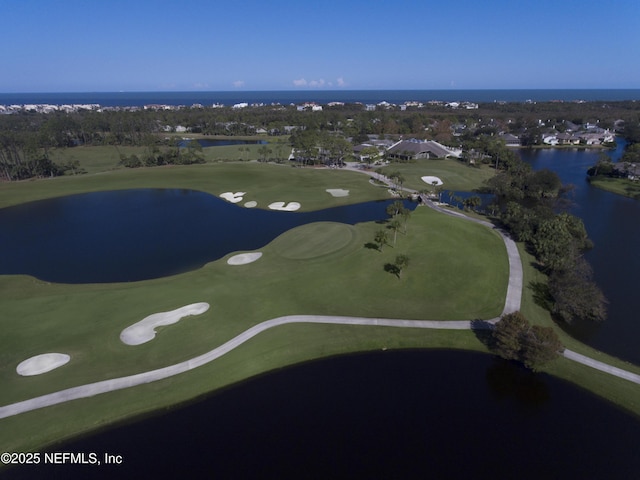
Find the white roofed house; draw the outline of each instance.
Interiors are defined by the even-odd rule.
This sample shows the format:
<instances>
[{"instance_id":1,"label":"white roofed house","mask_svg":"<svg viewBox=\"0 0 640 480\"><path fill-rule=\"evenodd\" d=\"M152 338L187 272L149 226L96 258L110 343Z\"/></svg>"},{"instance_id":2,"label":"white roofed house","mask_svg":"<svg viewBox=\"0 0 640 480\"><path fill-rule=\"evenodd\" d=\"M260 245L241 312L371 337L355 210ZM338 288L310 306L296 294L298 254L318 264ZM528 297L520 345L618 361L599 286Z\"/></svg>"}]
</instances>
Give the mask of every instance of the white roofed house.
<instances>
[{"instance_id":1,"label":"white roofed house","mask_svg":"<svg viewBox=\"0 0 640 480\"><path fill-rule=\"evenodd\" d=\"M603 143L611 143L615 141L615 137L612 133L607 130L603 130L595 133L584 133L580 134L580 140L581 140L588 145L599 145Z\"/></svg>"},{"instance_id":2,"label":"white roofed house","mask_svg":"<svg viewBox=\"0 0 640 480\"><path fill-rule=\"evenodd\" d=\"M557 141L558 139L558 144L563 145L578 145L580 142L580 137L576 136L571 133L566 132L564 133L559 133L556 135Z\"/></svg>"},{"instance_id":3,"label":"white roofed house","mask_svg":"<svg viewBox=\"0 0 640 480\"><path fill-rule=\"evenodd\" d=\"M460 158L461 151L447 147L435 141L426 141L414 139L401 141L392 147L387 152L387 157L403 161L434 158L444 158L451 157Z\"/></svg>"}]
</instances>

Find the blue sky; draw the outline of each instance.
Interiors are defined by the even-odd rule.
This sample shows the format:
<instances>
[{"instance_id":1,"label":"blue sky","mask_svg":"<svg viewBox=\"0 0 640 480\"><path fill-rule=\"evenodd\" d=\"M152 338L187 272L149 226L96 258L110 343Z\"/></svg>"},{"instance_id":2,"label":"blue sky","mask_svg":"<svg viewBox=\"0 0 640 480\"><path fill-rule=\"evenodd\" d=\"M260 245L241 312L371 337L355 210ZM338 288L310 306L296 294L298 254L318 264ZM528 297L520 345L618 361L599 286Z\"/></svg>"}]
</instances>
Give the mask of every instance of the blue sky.
<instances>
[{"instance_id":1,"label":"blue sky","mask_svg":"<svg viewBox=\"0 0 640 480\"><path fill-rule=\"evenodd\" d=\"M178 1L152 0L0 0L3 43L0 49L0 92L141 91L341 89L627 88L640 88L640 0L463 0L323 1L285 0L184 0Z\"/></svg>"}]
</instances>

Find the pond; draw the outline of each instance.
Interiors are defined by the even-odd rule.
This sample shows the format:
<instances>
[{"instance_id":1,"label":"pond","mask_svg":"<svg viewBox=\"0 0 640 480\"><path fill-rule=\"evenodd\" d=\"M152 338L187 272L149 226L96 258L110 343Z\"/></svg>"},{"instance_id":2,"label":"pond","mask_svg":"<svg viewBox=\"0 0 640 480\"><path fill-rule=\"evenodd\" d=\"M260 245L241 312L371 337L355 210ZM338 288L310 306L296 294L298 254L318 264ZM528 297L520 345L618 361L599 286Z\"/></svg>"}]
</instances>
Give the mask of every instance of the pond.
<instances>
[{"instance_id":1,"label":"pond","mask_svg":"<svg viewBox=\"0 0 640 480\"><path fill-rule=\"evenodd\" d=\"M478 353L446 351L389 351L335 358L299 365L253 379L186 406L52 447L51 451L110 453L123 456L124 464L116 466L49 465L27 466L0 474L10 479L58 476L62 478L128 478L182 476L193 478L596 478L634 478L640 470L637 442L640 437L640 422L593 395L547 375L533 374L511 363ZM232 251L258 249L280 233L303 223L327 220L348 223L386 218L386 202L376 202L309 213L272 212L244 209L207 194L186 190L132 190L72 196L0 209L0 248L6 253L1 268L11 265L18 272L70 283L150 278L195 268ZM592 221L606 225L595 229L584 219L597 247L589 255L598 277L609 264L612 276L621 271L619 261L592 259L602 244L616 255L628 240L624 229L625 215L617 217L615 210L625 209L637 219L636 206L619 197L604 198L592 189L587 192L601 197L588 209L598 213ZM637 338L630 317L619 320L613 309L619 301L612 297L611 319L587 338L621 352L637 353ZM549 165L568 168L575 177L589 160L578 156L574 166L547 159L545 152L534 166ZM600 337L609 327L618 341L610 345ZM635 285L637 268L618 280ZM585 204L577 189L575 211L582 215ZM630 296L620 304L630 306ZM145 272L134 276L123 271Z\"/></svg>"},{"instance_id":2,"label":"pond","mask_svg":"<svg viewBox=\"0 0 640 480\"><path fill-rule=\"evenodd\" d=\"M478 353L445 351L387 351L321 360L261 376L194 403L48 449L54 452L91 452L121 455L124 464L111 466L55 465L27 466L9 471L6 478L47 478L54 474L59 478L138 478L297 479L364 478L541 479L545 478L588 479L635 479L640 469L640 457L637 453L640 423L605 402L553 377L529 372L509 362Z\"/></svg>"},{"instance_id":3,"label":"pond","mask_svg":"<svg viewBox=\"0 0 640 480\"><path fill-rule=\"evenodd\" d=\"M138 189L81 194L32 202L0 210L0 251L5 253L0 264L0 274L28 274L47 281L62 283L95 283L135 281L166 276L193 270L235 251L259 249L281 234L297 226L313 222L330 221L352 224L388 218L385 207L393 201L370 202L333 208L314 212L280 212L240 207L203 192L173 189ZM407 208L415 208L416 204L407 202Z\"/></svg>"}]
</instances>

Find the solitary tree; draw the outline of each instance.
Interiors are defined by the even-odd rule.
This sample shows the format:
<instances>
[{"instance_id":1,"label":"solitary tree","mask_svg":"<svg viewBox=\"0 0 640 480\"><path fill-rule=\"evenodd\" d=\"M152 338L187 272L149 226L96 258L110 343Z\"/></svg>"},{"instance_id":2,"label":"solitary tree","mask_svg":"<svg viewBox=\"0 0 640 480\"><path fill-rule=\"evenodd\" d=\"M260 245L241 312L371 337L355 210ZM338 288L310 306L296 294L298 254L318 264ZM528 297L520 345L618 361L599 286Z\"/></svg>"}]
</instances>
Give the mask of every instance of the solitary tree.
<instances>
[{"instance_id":1,"label":"solitary tree","mask_svg":"<svg viewBox=\"0 0 640 480\"><path fill-rule=\"evenodd\" d=\"M389 216L394 217L399 214L404 210L404 206L402 202L398 200L394 201L394 202L387 206L386 211L386 212Z\"/></svg>"},{"instance_id":2,"label":"solitary tree","mask_svg":"<svg viewBox=\"0 0 640 480\"><path fill-rule=\"evenodd\" d=\"M399 218L400 217L404 218L405 230L406 233L406 224L410 211L406 209L401 201L396 200L391 204L387 206L386 213L392 217L389 226L394 232L394 240L393 244L395 245L397 236L397 232L401 225Z\"/></svg>"},{"instance_id":3,"label":"solitary tree","mask_svg":"<svg viewBox=\"0 0 640 480\"><path fill-rule=\"evenodd\" d=\"M378 230L375 235L374 241L378 244L378 249L381 253L384 245L387 244L387 232L384 230Z\"/></svg>"},{"instance_id":4,"label":"solitary tree","mask_svg":"<svg viewBox=\"0 0 640 480\"><path fill-rule=\"evenodd\" d=\"M402 273L403 269L405 269L409 264L409 258L406 254L402 254L397 256L396 255L395 264L398 270L398 277L400 277Z\"/></svg>"},{"instance_id":5,"label":"solitary tree","mask_svg":"<svg viewBox=\"0 0 640 480\"><path fill-rule=\"evenodd\" d=\"M393 231L393 246L397 245L396 244L397 237L397 233L400 228L401 224L400 221L395 218L389 223L389 229L390 227Z\"/></svg>"}]
</instances>

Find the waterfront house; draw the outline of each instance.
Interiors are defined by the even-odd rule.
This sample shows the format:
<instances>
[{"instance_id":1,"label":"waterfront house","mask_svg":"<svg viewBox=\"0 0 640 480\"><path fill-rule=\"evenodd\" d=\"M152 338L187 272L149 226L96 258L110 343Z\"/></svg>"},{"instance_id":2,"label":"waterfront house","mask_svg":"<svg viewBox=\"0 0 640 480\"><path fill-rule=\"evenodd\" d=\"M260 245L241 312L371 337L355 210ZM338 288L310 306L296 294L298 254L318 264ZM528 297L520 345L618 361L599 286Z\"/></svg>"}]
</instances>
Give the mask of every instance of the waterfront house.
<instances>
[{"instance_id":1,"label":"waterfront house","mask_svg":"<svg viewBox=\"0 0 640 480\"><path fill-rule=\"evenodd\" d=\"M508 133L500 133L498 138L502 139L507 147L519 147L521 146L521 142L520 138L512 134Z\"/></svg>"}]
</instances>

